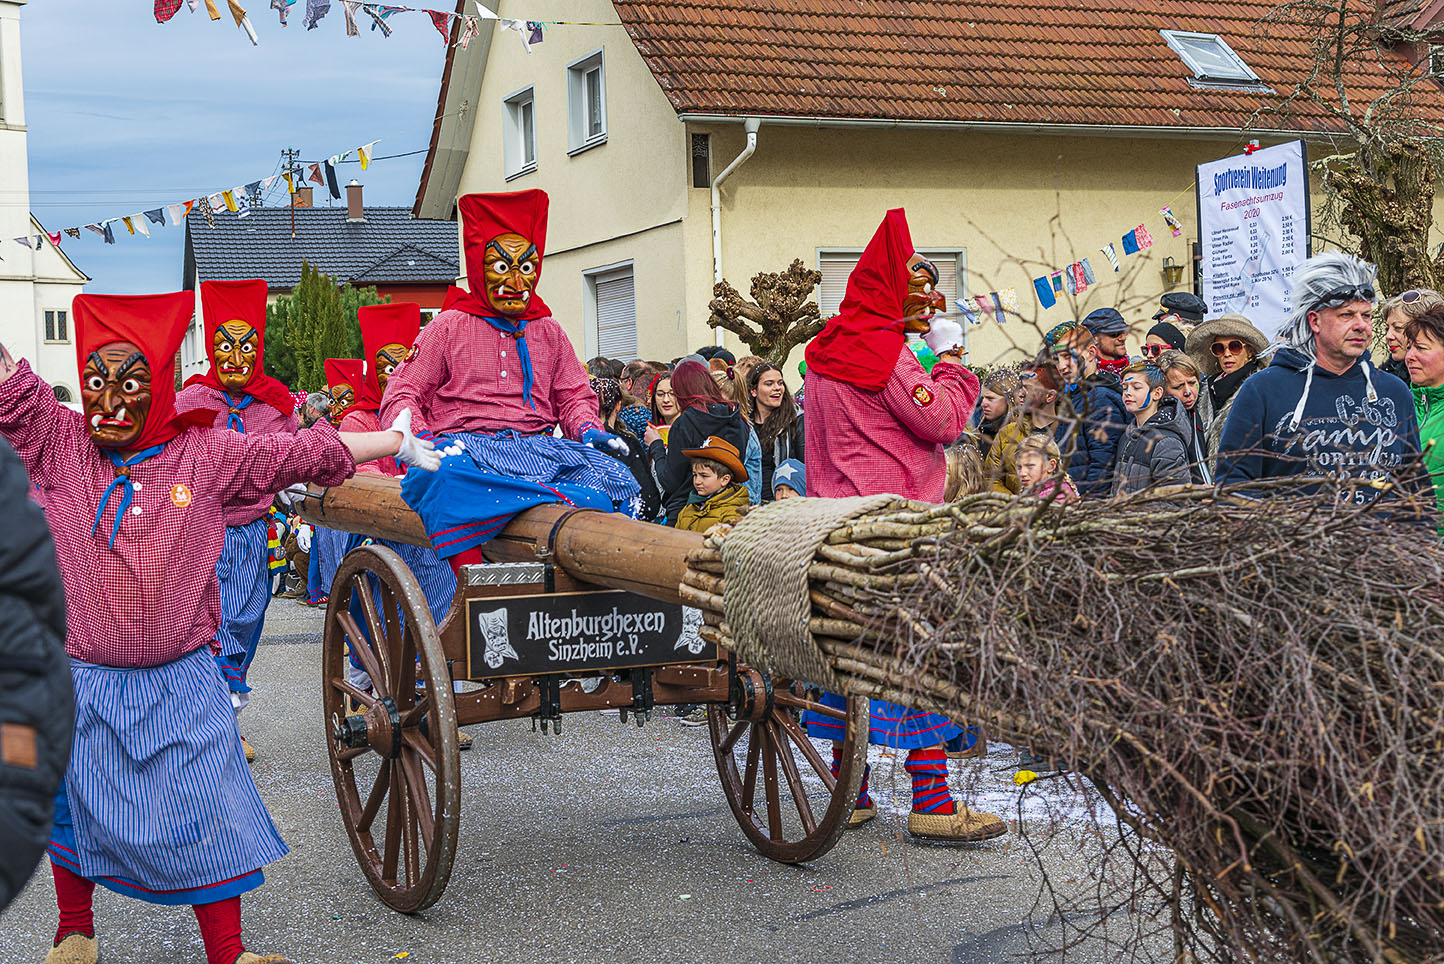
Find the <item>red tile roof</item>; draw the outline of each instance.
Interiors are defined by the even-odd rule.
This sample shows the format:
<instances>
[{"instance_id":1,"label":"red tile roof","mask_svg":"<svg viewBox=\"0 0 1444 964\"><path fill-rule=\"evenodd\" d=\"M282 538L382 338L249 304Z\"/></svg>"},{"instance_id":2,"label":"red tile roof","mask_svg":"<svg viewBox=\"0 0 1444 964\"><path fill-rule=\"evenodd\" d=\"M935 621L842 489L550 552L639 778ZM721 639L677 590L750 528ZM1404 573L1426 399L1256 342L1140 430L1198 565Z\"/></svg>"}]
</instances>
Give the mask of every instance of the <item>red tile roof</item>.
<instances>
[{"instance_id":1,"label":"red tile roof","mask_svg":"<svg viewBox=\"0 0 1444 964\"><path fill-rule=\"evenodd\" d=\"M1277 4L1272 0L973 0L613 0L631 38L678 113L1061 125L1110 125L1176 128L1242 128L1257 109L1279 103L1312 66L1311 31L1295 25L1259 23ZM1164 41L1160 28L1219 34L1276 94L1190 87L1191 71ZM1408 68L1403 58L1387 55L1351 65L1347 77L1351 100L1358 105L1397 87L1396 71ZM1317 105L1300 103L1288 117L1262 117L1252 129L1325 132L1342 130L1342 124ZM1416 87L1422 107L1436 119L1444 114L1444 90L1433 80Z\"/></svg>"}]
</instances>

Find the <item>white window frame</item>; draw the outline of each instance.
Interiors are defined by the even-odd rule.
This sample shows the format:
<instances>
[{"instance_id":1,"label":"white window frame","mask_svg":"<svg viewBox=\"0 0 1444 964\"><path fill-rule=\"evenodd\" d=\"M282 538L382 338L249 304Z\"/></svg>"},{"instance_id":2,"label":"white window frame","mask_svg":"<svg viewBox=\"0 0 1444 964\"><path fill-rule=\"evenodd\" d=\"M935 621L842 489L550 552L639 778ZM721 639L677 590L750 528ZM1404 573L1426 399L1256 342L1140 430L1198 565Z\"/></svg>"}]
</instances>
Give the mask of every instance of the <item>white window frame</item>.
<instances>
[{"instance_id":1,"label":"white window frame","mask_svg":"<svg viewBox=\"0 0 1444 964\"><path fill-rule=\"evenodd\" d=\"M1195 80L1212 84L1239 84L1256 85L1262 83L1261 79L1219 34L1169 30L1159 30L1161 34L1170 47L1193 73ZM1234 63L1240 75L1221 75L1209 72L1208 68L1193 57L1186 41L1197 41L1215 44L1219 52Z\"/></svg>"},{"instance_id":2,"label":"white window frame","mask_svg":"<svg viewBox=\"0 0 1444 964\"><path fill-rule=\"evenodd\" d=\"M568 129L568 155L573 156L605 143L607 139L607 129L606 84L604 50L600 48L567 65ZM594 72L598 78L601 130L596 133L589 132L590 114L590 105L587 99L587 77Z\"/></svg>"},{"instance_id":3,"label":"white window frame","mask_svg":"<svg viewBox=\"0 0 1444 964\"><path fill-rule=\"evenodd\" d=\"M957 289L952 299L967 299L967 248L962 246L950 247L935 247L917 248L917 253L935 262L950 261L955 265L955 281ZM821 272L824 259L846 259L857 260L863 254L864 248L833 246L816 248L816 269ZM824 319L829 317L829 312L822 302L821 283L818 289L819 308ZM956 317L957 309L950 299L946 311Z\"/></svg>"},{"instance_id":4,"label":"white window frame","mask_svg":"<svg viewBox=\"0 0 1444 964\"><path fill-rule=\"evenodd\" d=\"M608 280L610 276L628 273L632 275L634 287L634 307L636 277L634 259L628 259L588 269L583 271L583 315L585 319L583 358L594 358L600 353L599 346L600 340L597 295L597 282ZM635 325L638 340L638 351L640 354L640 323Z\"/></svg>"},{"instance_id":5,"label":"white window frame","mask_svg":"<svg viewBox=\"0 0 1444 964\"><path fill-rule=\"evenodd\" d=\"M52 308L43 310L41 318L41 332L43 344L68 344L72 343L71 332L71 321L67 309ZM53 315L58 317L54 320L59 320L58 316L64 316L65 338L53 338L47 337L47 330L46 315Z\"/></svg>"},{"instance_id":6,"label":"white window frame","mask_svg":"<svg viewBox=\"0 0 1444 964\"><path fill-rule=\"evenodd\" d=\"M538 162L536 102L534 88L530 85L512 93L503 99L503 152L505 180L509 181L534 172ZM527 142L524 118L528 107L531 116L530 159L526 157Z\"/></svg>"}]
</instances>

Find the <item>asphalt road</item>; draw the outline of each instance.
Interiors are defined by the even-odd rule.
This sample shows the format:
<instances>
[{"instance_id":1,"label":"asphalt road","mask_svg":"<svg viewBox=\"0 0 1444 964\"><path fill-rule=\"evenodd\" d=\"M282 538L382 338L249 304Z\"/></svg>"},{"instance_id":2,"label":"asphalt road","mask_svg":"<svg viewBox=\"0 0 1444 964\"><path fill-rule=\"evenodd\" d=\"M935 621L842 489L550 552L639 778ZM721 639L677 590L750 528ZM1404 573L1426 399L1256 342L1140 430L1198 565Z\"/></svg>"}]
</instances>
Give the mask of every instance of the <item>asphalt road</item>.
<instances>
[{"instance_id":1,"label":"asphalt road","mask_svg":"<svg viewBox=\"0 0 1444 964\"><path fill-rule=\"evenodd\" d=\"M377 900L358 868L336 811L319 712L320 614L291 601L277 600L252 675L255 695L242 727L261 755L251 771L292 854L267 868L267 885L243 898L246 942L253 951L285 953L300 964L365 964L475 961L618 962L1009 962L1060 938L1038 902L1039 859L1018 835L963 848L917 845L906 836L907 781L899 763L873 749L873 786L880 818L847 834L831 852L807 866L778 865L760 856L742 836L722 796L706 731L658 718L643 728L595 713L569 715L561 738L533 733L529 723L510 722L471 727L476 747L463 755L461 838L451 883L439 903L414 917L396 914ZM953 762L953 783L970 787L982 807L1022 823L1056 886L1086 889L1086 863L1101 841L1085 817L1090 801L1058 780L1023 799L1011 785L1013 750L998 745L986 760ZM105 964L165 964L205 960L189 909L156 907L98 890L95 915ZM51 942L55 914L48 866L42 866L15 904L0 916L0 963L39 964ZM1075 950L1068 960L1101 961L1116 959L1098 943Z\"/></svg>"}]
</instances>

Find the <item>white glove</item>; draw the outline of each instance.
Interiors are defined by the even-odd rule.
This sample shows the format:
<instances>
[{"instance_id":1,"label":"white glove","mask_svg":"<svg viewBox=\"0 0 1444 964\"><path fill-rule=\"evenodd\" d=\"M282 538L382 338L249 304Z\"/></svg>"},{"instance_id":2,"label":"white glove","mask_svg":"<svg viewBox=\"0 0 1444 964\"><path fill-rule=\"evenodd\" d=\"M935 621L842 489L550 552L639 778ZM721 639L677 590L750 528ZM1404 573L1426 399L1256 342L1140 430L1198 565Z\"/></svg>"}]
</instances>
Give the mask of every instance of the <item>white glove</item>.
<instances>
[{"instance_id":1,"label":"white glove","mask_svg":"<svg viewBox=\"0 0 1444 964\"><path fill-rule=\"evenodd\" d=\"M303 483L297 483L283 489L277 494L277 498L285 507L290 508L303 501L309 494L308 487Z\"/></svg>"},{"instance_id":2,"label":"white glove","mask_svg":"<svg viewBox=\"0 0 1444 964\"><path fill-rule=\"evenodd\" d=\"M937 316L931 322L930 330L922 337L934 354L940 356L951 351L959 351L963 348L964 338L964 331L961 325L949 318Z\"/></svg>"},{"instance_id":3,"label":"white glove","mask_svg":"<svg viewBox=\"0 0 1444 964\"><path fill-rule=\"evenodd\" d=\"M300 552L310 552L313 529L309 524L302 523L296 528L297 547Z\"/></svg>"},{"instance_id":4,"label":"white glove","mask_svg":"<svg viewBox=\"0 0 1444 964\"><path fill-rule=\"evenodd\" d=\"M401 462L425 471L436 471L441 463L432 441L419 439L413 434L411 428L412 414L410 408L405 408L399 414L388 430L400 433L402 437L396 457Z\"/></svg>"}]
</instances>

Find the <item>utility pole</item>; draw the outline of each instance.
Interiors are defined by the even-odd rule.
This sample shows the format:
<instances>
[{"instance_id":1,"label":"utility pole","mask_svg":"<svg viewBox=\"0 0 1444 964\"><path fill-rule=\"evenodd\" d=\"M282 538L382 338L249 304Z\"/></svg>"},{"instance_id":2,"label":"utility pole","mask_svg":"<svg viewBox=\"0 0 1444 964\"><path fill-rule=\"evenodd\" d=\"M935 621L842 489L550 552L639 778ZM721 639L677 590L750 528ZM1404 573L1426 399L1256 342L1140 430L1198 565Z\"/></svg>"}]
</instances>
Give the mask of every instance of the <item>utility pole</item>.
<instances>
[{"instance_id":1,"label":"utility pole","mask_svg":"<svg viewBox=\"0 0 1444 964\"><path fill-rule=\"evenodd\" d=\"M291 238L295 238L295 197L294 184L299 176L300 166L298 159L301 153L293 148L282 149L283 168L290 176L292 186L288 191L290 204Z\"/></svg>"}]
</instances>

